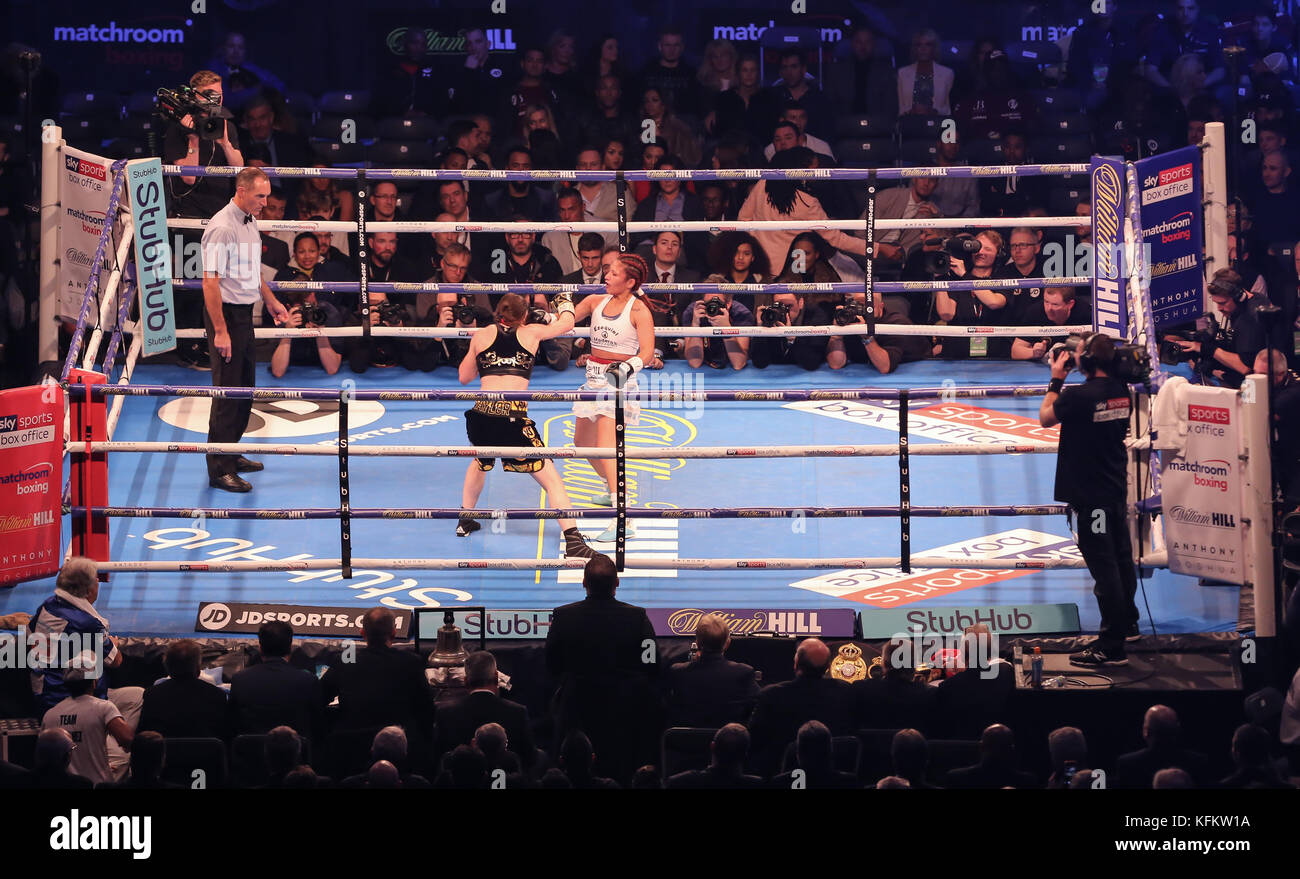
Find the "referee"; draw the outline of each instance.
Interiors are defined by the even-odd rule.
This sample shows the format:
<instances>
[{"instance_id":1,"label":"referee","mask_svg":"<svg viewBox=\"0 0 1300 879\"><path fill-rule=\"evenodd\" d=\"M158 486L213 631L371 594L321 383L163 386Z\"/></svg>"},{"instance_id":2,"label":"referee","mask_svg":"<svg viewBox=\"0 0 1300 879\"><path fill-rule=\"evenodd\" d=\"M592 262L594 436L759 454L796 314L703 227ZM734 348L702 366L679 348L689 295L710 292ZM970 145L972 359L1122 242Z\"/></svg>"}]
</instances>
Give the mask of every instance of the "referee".
<instances>
[{"instance_id":1,"label":"referee","mask_svg":"<svg viewBox=\"0 0 1300 879\"><path fill-rule=\"evenodd\" d=\"M245 167L236 177L235 197L209 220L202 238L205 325L209 341L213 387L252 387L255 383L255 359L253 307L260 295L277 325L287 322L288 312L261 279L261 240L255 220L264 208L271 188L267 175L257 167ZM210 411L208 443L232 443L241 441L252 410L252 399L213 398ZM252 486L237 474L263 470L263 465L240 456L209 454L207 460L210 487L233 492L249 492Z\"/></svg>"}]
</instances>

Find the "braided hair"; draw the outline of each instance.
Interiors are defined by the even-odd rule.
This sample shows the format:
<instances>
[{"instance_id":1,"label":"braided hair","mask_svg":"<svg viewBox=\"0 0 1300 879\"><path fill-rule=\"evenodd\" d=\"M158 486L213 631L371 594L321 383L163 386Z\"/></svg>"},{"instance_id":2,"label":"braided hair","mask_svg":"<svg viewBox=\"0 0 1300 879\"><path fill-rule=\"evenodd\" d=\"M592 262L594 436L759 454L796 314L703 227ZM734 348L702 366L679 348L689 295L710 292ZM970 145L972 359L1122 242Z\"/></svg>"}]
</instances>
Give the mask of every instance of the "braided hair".
<instances>
[{"instance_id":1,"label":"braided hair","mask_svg":"<svg viewBox=\"0 0 1300 879\"><path fill-rule=\"evenodd\" d=\"M618 257L629 277L634 281L633 294L639 296L641 286L650 276L650 267L644 258L635 253L621 253Z\"/></svg>"}]
</instances>

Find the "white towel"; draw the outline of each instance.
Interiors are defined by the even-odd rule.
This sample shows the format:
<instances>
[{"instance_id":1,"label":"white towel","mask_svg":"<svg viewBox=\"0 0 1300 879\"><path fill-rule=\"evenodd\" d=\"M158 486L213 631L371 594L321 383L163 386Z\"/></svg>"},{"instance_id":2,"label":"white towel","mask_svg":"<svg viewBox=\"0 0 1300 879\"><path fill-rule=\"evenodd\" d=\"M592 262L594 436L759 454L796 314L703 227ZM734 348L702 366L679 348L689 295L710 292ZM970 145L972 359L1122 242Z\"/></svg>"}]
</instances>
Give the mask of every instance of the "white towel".
<instances>
[{"instance_id":1,"label":"white towel","mask_svg":"<svg viewBox=\"0 0 1300 879\"><path fill-rule=\"evenodd\" d=\"M1188 390L1192 385L1183 377L1170 377L1158 393L1153 407L1152 420L1156 436L1152 444L1155 449L1182 451L1186 444L1189 427L1187 417L1188 406L1187 402Z\"/></svg>"}]
</instances>

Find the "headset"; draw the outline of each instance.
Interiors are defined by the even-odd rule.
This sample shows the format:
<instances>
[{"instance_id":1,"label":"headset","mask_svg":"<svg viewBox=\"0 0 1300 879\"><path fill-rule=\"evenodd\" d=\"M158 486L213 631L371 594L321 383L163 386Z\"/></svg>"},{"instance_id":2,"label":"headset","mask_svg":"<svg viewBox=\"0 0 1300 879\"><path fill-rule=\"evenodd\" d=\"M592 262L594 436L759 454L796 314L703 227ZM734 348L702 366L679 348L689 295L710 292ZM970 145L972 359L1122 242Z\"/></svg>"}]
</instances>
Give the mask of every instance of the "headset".
<instances>
[{"instance_id":1,"label":"headset","mask_svg":"<svg viewBox=\"0 0 1300 879\"><path fill-rule=\"evenodd\" d=\"M1215 278L1209 285L1209 295L1232 299L1235 303L1244 304L1251 298L1251 292L1242 285L1225 278Z\"/></svg>"},{"instance_id":2,"label":"headset","mask_svg":"<svg viewBox=\"0 0 1300 879\"><path fill-rule=\"evenodd\" d=\"M1094 343L1104 334L1092 332L1086 335L1080 348L1078 356L1078 361L1081 371L1088 373L1093 373L1100 364L1094 349Z\"/></svg>"}]
</instances>

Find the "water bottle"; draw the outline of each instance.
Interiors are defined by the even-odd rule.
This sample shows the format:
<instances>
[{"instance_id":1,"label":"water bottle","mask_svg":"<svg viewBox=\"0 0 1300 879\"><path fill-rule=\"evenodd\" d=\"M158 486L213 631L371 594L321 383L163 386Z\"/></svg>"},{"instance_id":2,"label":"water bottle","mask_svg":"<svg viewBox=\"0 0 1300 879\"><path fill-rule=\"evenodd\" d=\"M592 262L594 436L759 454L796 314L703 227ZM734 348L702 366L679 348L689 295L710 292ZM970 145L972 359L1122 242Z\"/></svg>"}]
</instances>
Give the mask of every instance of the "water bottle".
<instances>
[{"instance_id":1,"label":"water bottle","mask_svg":"<svg viewBox=\"0 0 1300 879\"><path fill-rule=\"evenodd\" d=\"M1042 684L1043 664L1043 659L1040 647L1035 647L1031 658L1030 669L1030 683L1033 688L1041 688Z\"/></svg>"}]
</instances>

